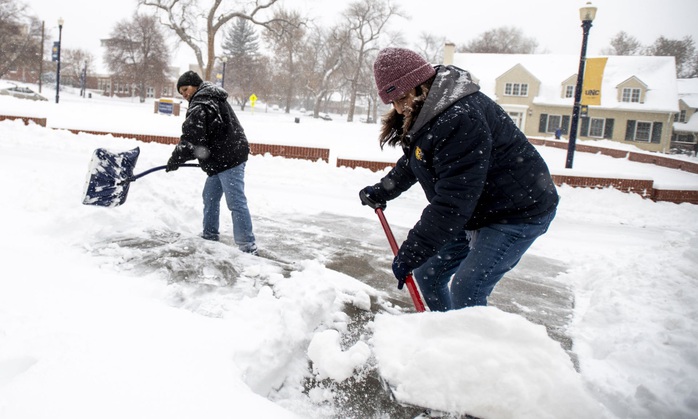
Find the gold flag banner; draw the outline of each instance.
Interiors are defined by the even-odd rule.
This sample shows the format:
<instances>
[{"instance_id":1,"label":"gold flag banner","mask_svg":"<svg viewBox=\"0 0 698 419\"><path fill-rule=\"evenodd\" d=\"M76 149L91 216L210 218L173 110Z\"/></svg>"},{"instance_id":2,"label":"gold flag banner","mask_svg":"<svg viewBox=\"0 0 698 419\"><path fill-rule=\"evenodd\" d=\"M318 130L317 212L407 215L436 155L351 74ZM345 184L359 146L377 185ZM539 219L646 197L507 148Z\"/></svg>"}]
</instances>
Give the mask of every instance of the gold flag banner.
<instances>
[{"instance_id":1,"label":"gold flag banner","mask_svg":"<svg viewBox=\"0 0 698 419\"><path fill-rule=\"evenodd\" d=\"M581 104L586 105L601 105L601 90L604 71L608 57L604 57L602 58L590 58L586 59L583 85L582 92Z\"/></svg>"}]
</instances>

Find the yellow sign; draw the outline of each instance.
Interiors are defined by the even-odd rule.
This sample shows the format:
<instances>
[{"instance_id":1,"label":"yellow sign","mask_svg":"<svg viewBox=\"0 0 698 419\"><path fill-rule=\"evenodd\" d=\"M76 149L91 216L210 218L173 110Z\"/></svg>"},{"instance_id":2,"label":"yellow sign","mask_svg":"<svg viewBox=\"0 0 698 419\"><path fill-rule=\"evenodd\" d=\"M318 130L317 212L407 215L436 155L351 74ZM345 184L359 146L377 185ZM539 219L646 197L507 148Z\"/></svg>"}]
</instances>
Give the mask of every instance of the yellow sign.
<instances>
[{"instance_id":1,"label":"yellow sign","mask_svg":"<svg viewBox=\"0 0 698 419\"><path fill-rule=\"evenodd\" d=\"M257 96L254 94L252 94L249 98L249 99L251 103L251 107L254 108L255 104L255 103L257 100Z\"/></svg>"},{"instance_id":2,"label":"yellow sign","mask_svg":"<svg viewBox=\"0 0 698 419\"><path fill-rule=\"evenodd\" d=\"M583 85L582 92L581 104L586 105L601 105L601 90L605 66L608 58L606 56L601 58L590 58L586 59Z\"/></svg>"}]
</instances>

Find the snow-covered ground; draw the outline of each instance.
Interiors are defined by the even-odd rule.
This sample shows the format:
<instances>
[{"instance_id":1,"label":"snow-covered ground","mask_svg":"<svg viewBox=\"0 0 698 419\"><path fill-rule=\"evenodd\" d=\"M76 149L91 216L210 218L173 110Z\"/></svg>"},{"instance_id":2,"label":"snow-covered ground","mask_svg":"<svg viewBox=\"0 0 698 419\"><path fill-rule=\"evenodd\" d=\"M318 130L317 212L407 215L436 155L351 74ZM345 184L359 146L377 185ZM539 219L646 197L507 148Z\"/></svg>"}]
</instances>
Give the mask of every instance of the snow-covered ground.
<instances>
[{"instance_id":1,"label":"snow-covered ground","mask_svg":"<svg viewBox=\"0 0 698 419\"><path fill-rule=\"evenodd\" d=\"M281 252L275 255L281 262L241 254L226 241L211 244L198 238L201 219L200 191L205 176L198 168L154 173L132 184L126 204L110 209L81 205L88 162L95 147L119 151L141 147L137 172L166 162L173 146L84 134L7 121L0 123L0 267L0 418L24 418L358 417L341 398L340 386L378 372L401 402L489 418L690 418L698 416L698 205L657 203L617 191L560 188L561 204L551 229L528 253L559 261L567 269L554 280L573 288L575 305L568 332L580 366L577 372L565 351L538 325L492 306L445 313L413 313L409 306L397 306L387 291L394 283L379 287L329 268L321 255L291 260ZM366 170L334 167L336 157L392 161L399 155L395 150L380 151L376 141L378 125L301 118L260 108L238 114L251 142L330 147L330 164L253 155L247 165L247 194L262 250L287 241L296 247L312 246L302 238L329 235L328 226L312 220L329 218L345 229L355 226L358 235L382 234L374 213L359 203L357 192L383 175ZM183 117L154 115L152 103L102 98L83 99L62 91L60 105L0 97L0 114L49 117L49 127L178 136ZM698 188L698 175L590 154L576 153L575 171L651 177L664 184ZM425 201L417 187L389 205L386 215L396 231L406 231L418 218ZM565 150L540 148L553 172L564 172ZM366 320L358 331L349 312L361 312ZM283 234L265 235L264 227L284 228ZM222 234L231 233L230 220L222 216ZM385 253L374 258L391 259L386 243Z\"/></svg>"}]
</instances>

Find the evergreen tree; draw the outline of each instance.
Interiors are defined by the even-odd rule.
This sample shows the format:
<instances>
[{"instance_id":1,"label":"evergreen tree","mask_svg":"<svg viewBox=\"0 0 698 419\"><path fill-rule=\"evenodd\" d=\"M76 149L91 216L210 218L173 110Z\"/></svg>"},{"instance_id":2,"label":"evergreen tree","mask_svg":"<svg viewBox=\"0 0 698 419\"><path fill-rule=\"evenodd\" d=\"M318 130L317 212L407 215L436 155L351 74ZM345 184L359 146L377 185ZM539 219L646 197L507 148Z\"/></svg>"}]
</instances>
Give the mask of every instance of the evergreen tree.
<instances>
[{"instance_id":1,"label":"evergreen tree","mask_svg":"<svg viewBox=\"0 0 698 419\"><path fill-rule=\"evenodd\" d=\"M268 85L267 66L263 64L264 60L259 51L259 37L253 24L248 19L236 18L232 26L225 32L222 47L224 56L227 60L225 68L225 88L240 106L243 111L252 93L259 97L266 94L265 86Z\"/></svg>"}]
</instances>

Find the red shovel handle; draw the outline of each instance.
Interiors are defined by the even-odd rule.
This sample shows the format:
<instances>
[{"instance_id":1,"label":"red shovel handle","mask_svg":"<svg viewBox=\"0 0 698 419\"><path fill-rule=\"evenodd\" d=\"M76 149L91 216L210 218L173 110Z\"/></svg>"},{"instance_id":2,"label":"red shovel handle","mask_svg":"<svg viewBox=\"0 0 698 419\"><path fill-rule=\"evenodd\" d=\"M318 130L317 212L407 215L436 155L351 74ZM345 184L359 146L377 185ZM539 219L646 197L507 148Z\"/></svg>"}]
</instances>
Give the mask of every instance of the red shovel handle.
<instances>
[{"instance_id":1,"label":"red shovel handle","mask_svg":"<svg viewBox=\"0 0 698 419\"><path fill-rule=\"evenodd\" d=\"M425 312L425 307L415 283L412 275L410 273L406 278L405 282L417 312ZM394 255L397 255L399 248L389 225L385 217L381 208L376 208L375 211L379 218L388 240Z\"/></svg>"}]
</instances>

